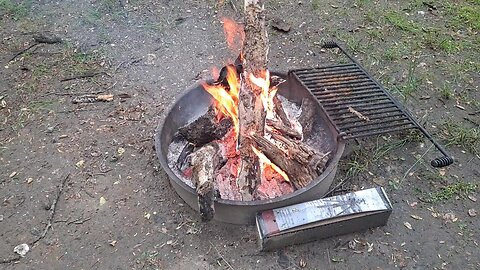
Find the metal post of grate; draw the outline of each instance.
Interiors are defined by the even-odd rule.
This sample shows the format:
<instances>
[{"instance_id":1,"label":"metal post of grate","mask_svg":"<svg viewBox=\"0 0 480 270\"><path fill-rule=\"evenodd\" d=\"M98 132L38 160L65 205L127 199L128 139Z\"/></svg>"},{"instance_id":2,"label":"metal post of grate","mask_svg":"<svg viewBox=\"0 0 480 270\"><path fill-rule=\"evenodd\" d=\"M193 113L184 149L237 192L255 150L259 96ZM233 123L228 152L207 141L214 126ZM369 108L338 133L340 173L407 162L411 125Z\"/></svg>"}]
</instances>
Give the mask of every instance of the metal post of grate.
<instances>
[{"instance_id":1,"label":"metal post of grate","mask_svg":"<svg viewBox=\"0 0 480 270\"><path fill-rule=\"evenodd\" d=\"M401 104L352 57L336 42L328 42L323 46L330 49L337 48L350 59L351 63L322 67L291 70L290 73L316 98L320 105L343 139L351 139L415 128L420 130L436 147L444 156L431 161L432 167L443 167L452 164L454 160L447 153Z\"/></svg>"}]
</instances>

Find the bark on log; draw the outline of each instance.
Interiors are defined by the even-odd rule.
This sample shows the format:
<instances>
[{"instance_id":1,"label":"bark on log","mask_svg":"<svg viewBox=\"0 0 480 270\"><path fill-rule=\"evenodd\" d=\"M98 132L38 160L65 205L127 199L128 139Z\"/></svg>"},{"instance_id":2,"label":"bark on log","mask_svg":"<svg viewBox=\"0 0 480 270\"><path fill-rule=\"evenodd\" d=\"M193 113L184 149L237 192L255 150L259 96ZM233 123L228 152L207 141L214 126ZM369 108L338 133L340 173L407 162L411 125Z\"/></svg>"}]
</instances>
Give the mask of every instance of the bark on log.
<instances>
[{"instance_id":1,"label":"bark on log","mask_svg":"<svg viewBox=\"0 0 480 270\"><path fill-rule=\"evenodd\" d=\"M201 146L208 143L221 138L232 128L232 122L230 118L225 117L219 121L216 120L216 113L214 107L210 106L206 113L198 118L192 122L183 127L179 128L178 133L189 142L197 146Z\"/></svg>"},{"instance_id":2,"label":"bark on log","mask_svg":"<svg viewBox=\"0 0 480 270\"><path fill-rule=\"evenodd\" d=\"M278 116L279 120L280 120L285 124L283 125L291 126L291 123L283 107L283 105L281 101L278 97L279 96L274 96L273 101L275 114Z\"/></svg>"},{"instance_id":3,"label":"bark on log","mask_svg":"<svg viewBox=\"0 0 480 270\"><path fill-rule=\"evenodd\" d=\"M308 138L310 135L312 131L314 123L315 117L314 119L315 113L315 106L314 101L308 98L304 98L302 101L301 108L301 113L298 119L298 120L302 127L302 130L303 138Z\"/></svg>"},{"instance_id":4,"label":"bark on log","mask_svg":"<svg viewBox=\"0 0 480 270\"><path fill-rule=\"evenodd\" d=\"M203 221L210 221L214 216L214 208L215 194L214 181L217 167L220 159L218 146L214 143L212 143L202 147L191 155L192 173L192 181L195 185L198 198L198 203L201 217Z\"/></svg>"},{"instance_id":5,"label":"bark on log","mask_svg":"<svg viewBox=\"0 0 480 270\"><path fill-rule=\"evenodd\" d=\"M252 135L258 147L268 158L285 172L294 186L298 189L306 186L314 179L318 177L323 171L328 160L329 153L323 154L313 149L300 141L294 141L286 137L276 134L271 134L274 141L282 143L282 149L275 143L274 143L262 136Z\"/></svg>"},{"instance_id":6,"label":"bark on log","mask_svg":"<svg viewBox=\"0 0 480 270\"><path fill-rule=\"evenodd\" d=\"M261 176L258 158L252 150L251 146L255 144L249 135L256 134L263 136L265 127L265 122L266 112L260 97L261 88L253 84L249 79L250 73L257 77L263 77L267 65L268 43L265 22L265 13L262 2L258 0L245 0L245 39L242 52L243 62L243 73L241 77L241 86L239 94L239 123L240 127L239 142L239 151L242 158L239 175L237 182L244 201L254 200L253 193L260 181Z\"/></svg>"}]
</instances>

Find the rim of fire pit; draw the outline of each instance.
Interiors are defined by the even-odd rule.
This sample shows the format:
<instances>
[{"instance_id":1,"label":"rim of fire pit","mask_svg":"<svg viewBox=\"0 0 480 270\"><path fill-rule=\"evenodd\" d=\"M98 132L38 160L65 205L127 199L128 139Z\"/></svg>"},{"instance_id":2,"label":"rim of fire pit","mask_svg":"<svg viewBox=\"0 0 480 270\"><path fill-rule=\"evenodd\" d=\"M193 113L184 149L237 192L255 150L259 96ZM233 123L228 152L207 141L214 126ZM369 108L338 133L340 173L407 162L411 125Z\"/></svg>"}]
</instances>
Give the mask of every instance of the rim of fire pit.
<instances>
[{"instance_id":1,"label":"rim of fire pit","mask_svg":"<svg viewBox=\"0 0 480 270\"><path fill-rule=\"evenodd\" d=\"M330 122L322 116L323 121L327 121L327 130L330 135L334 145L332 150L333 154L329 160L325 169L317 178L313 180L306 186L284 195L275 198L258 200L246 201L233 200L217 198L215 203L233 206L264 206L268 205L273 208L279 207L323 197L330 187L336 172L339 161L345 149L345 142L338 134L332 126ZM195 88L202 87L198 81L192 85L170 105L166 114L160 121L155 132L155 147L157 155L161 164L171 181L172 180L191 196L197 196L194 188L188 185L177 176L169 166L167 157L169 144L172 140L169 142L163 142L162 134L166 133L166 119L172 116L173 111L183 99L188 97ZM321 193L320 187L314 188L325 180L331 181L325 191ZM272 75L276 75L285 78L289 77L285 73L271 72ZM177 189L173 186L177 194L192 207ZM293 202L282 206L279 203L288 200ZM212 80L206 80L207 84L213 82ZM165 155L162 150L163 148L167 149ZM301 195L310 191L310 194ZM238 223L236 222L228 222L231 223ZM333 176L329 175L333 173ZM194 207L195 210L199 210Z\"/></svg>"}]
</instances>

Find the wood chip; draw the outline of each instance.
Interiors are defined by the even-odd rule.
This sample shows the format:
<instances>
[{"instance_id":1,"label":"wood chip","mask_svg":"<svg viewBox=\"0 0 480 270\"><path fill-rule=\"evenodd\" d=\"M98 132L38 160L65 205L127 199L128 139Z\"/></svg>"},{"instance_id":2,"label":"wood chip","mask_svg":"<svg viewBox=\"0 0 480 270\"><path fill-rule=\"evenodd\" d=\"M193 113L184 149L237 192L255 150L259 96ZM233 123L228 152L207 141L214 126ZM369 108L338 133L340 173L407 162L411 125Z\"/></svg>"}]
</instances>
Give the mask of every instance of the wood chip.
<instances>
[{"instance_id":1,"label":"wood chip","mask_svg":"<svg viewBox=\"0 0 480 270\"><path fill-rule=\"evenodd\" d=\"M408 222L404 222L404 225L407 229L412 230L412 225Z\"/></svg>"},{"instance_id":2,"label":"wood chip","mask_svg":"<svg viewBox=\"0 0 480 270\"><path fill-rule=\"evenodd\" d=\"M411 215L412 218L418 220L423 220L423 218L419 216L415 215Z\"/></svg>"},{"instance_id":3,"label":"wood chip","mask_svg":"<svg viewBox=\"0 0 480 270\"><path fill-rule=\"evenodd\" d=\"M468 194L468 197L471 201L476 202L477 200L477 198L470 194L469 196Z\"/></svg>"},{"instance_id":4,"label":"wood chip","mask_svg":"<svg viewBox=\"0 0 480 270\"><path fill-rule=\"evenodd\" d=\"M13 178L16 174L17 176L17 172L15 171L13 172L8 176L11 178Z\"/></svg>"},{"instance_id":5,"label":"wood chip","mask_svg":"<svg viewBox=\"0 0 480 270\"><path fill-rule=\"evenodd\" d=\"M348 110L349 112L354 114L359 118L363 120L368 122L369 120L370 122L370 119L362 114L351 107L348 107Z\"/></svg>"},{"instance_id":6,"label":"wood chip","mask_svg":"<svg viewBox=\"0 0 480 270\"><path fill-rule=\"evenodd\" d=\"M457 104L457 105L454 106L462 110L465 110L465 107L462 106Z\"/></svg>"}]
</instances>

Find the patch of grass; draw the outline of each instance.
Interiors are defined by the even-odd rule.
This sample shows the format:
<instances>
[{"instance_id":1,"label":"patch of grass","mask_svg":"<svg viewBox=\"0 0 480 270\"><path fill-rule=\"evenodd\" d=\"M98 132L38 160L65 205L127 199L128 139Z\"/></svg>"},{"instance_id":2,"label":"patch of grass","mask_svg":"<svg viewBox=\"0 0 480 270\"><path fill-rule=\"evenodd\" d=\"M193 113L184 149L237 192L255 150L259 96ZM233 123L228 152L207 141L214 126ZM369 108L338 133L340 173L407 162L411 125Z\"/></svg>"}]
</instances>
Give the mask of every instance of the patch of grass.
<instances>
[{"instance_id":1,"label":"patch of grass","mask_svg":"<svg viewBox=\"0 0 480 270\"><path fill-rule=\"evenodd\" d=\"M25 1L21 1L21 3L15 3L10 0L0 0L0 16L9 16L13 18L14 20L18 20L27 16L28 12L32 5L32 1L31 0Z\"/></svg>"},{"instance_id":2,"label":"patch of grass","mask_svg":"<svg viewBox=\"0 0 480 270\"><path fill-rule=\"evenodd\" d=\"M458 29L461 29L467 27L471 28L474 30L480 30L480 4L478 0L474 0L472 1L467 1L470 3L455 3L452 1L444 1L443 6L446 11L445 15L449 16L450 20L447 22L448 26Z\"/></svg>"},{"instance_id":3,"label":"patch of grass","mask_svg":"<svg viewBox=\"0 0 480 270\"><path fill-rule=\"evenodd\" d=\"M356 159L347 163L347 168L346 177L353 177L357 175L366 171L368 167L368 165L364 163L362 163L355 158Z\"/></svg>"},{"instance_id":4,"label":"patch of grass","mask_svg":"<svg viewBox=\"0 0 480 270\"><path fill-rule=\"evenodd\" d=\"M312 7L314 10L318 10L322 8L324 8L322 7L326 4L323 1L319 0L313 0L312 3Z\"/></svg>"},{"instance_id":5,"label":"patch of grass","mask_svg":"<svg viewBox=\"0 0 480 270\"><path fill-rule=\"evenodd\" d=\"M388 46L384 52L382 57L386 60L391 61L399 60L400 58L408 52L407 47L402 43L397 43L390 46Z\"/></svg>"},{"instance_id":6,"label":"patch of grass","mask_svg":"<svg viewBox=\"0 0 480 270\"><path fill-rule=\"evenodd\" d=\"M400 29L404 31L412 33L416 33L420 30L420 26L416 23L412 21L407 19L404 15L396 11L389 11L385 16L386 20L391 24Z\"/></svg>"},{"instance_id":7,"label":"patch of grass","mask_svg":"<svg viewBox=\"0 0 480 270\"><path fill-rule=\"evenodd\" d=\"M472 153L479 154L480 152L480 128L476 127L469 128L458 124L452 121L448 121L441 126L442 131L441 131L440 135L442 139L446 140L446 145L455 145L459 146L468 151Z\"/></svg>"},{"instance_id":8,"label":"patch of grass","mask_svg":"<svg viewBox=\"0 0 480 270\"><path fill-rule=\"evenodd\" d=\"M400 93L404 100L406 100L410 97L412 97L414 92L417 90L421 83L421 79L418 78L415 71L416 67L416 63L414 62L413 61L411 65L410 65L405 83L399 87L395 87L396 91Z\"/></svg>"},{"instance_id":9,"label":"patch of grass","mask_svg":"<svg viewBox=\"0 0 480 270\"><path fill-rule=\"evenodd\" d=\"M442 99L448 100L454 97L454 91L446 84L445 83L441 89L440 87L440 94Z\"/></svg>"},{"instance_id":10,"label":"patch of grass","mask_svg":"<svg viewBox=\"0 0 480 270\"><path fill-rule=\"evenodd\" d=\"M429 198L428 200L433 203L438 202L449 200L457 196L462 197L466 197L466 195L477 190L477 184L464 182L461 182L453 184L441 188L439 191L432 193L429 194Z\"/></svg>"}]
</instances>

